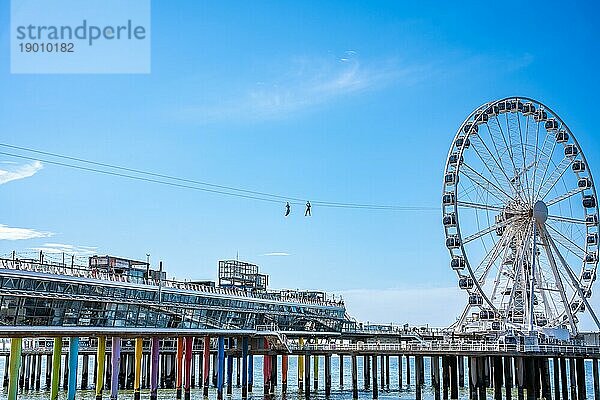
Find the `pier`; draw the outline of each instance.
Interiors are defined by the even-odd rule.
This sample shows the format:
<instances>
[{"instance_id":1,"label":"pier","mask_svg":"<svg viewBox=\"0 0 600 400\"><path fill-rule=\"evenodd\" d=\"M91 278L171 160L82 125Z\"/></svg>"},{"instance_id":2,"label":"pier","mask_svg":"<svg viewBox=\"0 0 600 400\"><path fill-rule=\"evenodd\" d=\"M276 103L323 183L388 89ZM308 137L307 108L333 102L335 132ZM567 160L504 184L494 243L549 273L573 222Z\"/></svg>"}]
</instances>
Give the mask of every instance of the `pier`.
<instances>
[{"instance_id":1,"label":"pier","mask_svg":"<svg viewBox=\"0 0 600 400\"><path fill-rule=\"evenodd\" d=\"M459 388L468 388L471 399L486 399L493 389L493 399L510 398L514 388L518 398L581 399L599 397L598 362L600 355L600 336L593 334L581 335L568 343L552 339L526 342L522 340L489 340L482 336L442 329L360 323L349 316L341 299L333 300L323 292L269 291L266 286L267 277L259 274L257 266L233 260L220 263L220 286L207 282L183 282L168 280L160 267L155 271L134 261L107 257L90 259L88 266L58 265L47 260L23 260L16 257L0 260L0 291L3 306L0 316L7 325L0 327L0 336L6 338L0 351L7 367L0 372L10 400L19 398L18 394L48 388L52 400L65 389L68 399L74 399L78 390L94 390L98 400L103 398L118 399L120 390L134 390L134 398L156 398L160 389L176 389L176 399L189 399L192 388L202 388L207 396L211 387L216 389L216 399L231 395L233 387L239 387L244 399L260 384L265 395L287 392L289 386L297 386L306 398L320 391L329 396L333 387L332 360L336 358L339 371L338 386L351 388L354 399L368 391L374 399L396 379L398 387L414 387L417 399L421 399L426 376L436 399L457 399ZM592 361L594 393L586 393L584 360ZM257 359L262 366L262 382L252 382ZM344 359L350 364L351 382L344 382ZM390 362L396 364L397 376L390 375ZM290 359L295 359L295 370L289 370Z\"/></svg>"}]
</instances>

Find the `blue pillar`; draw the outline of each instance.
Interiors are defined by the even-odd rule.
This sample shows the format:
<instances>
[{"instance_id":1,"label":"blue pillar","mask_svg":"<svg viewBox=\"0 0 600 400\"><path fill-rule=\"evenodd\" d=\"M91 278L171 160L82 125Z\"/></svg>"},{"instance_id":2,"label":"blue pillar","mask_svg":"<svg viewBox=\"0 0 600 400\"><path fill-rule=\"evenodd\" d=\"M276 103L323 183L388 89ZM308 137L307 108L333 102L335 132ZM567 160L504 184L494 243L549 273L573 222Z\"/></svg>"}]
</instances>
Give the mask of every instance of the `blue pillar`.
<instances>
[{"instance_id":1,"label":"blue pillar","mask_svg":"<svg viewBox=\"0 0 600 400\"><path fill-rule=\"evenodd\" d=\"M248 355L248 337L243 337L242 342L242 372L241 370L242 377L242 397L243 399L247 398L248 388L248 359L247 361Z\"/></svg>"},{"instance_id":2,"label":"blue pillar","mask_svg":"<svg viewBox=\"0 0 600 400\"><path fill-rule=\"evenodd\" d=\"M234 359L232 354L231 353L233 339L229 338L229 343L228 347L230 351L230 352L227 356L227 395L231 395L232 393L233 379L233 365Z\"/></svg>"},{"instance_id":3,"label":"blue pillar","mask_svg":"<svg viewBox=\"0 0 600 400\"><path fill-rule=\"evenodd\" d=\"M253 355L250 354L248 357L248 392L252 394L253 388L253 378L254 370L253 359Z\"/></svg>"},{"instance_id":4,"label":"blue pillar","mask_svg":"<svg viewBox=\"0 0 600 400\"><path fill-rule=\"evenodd\" d=\"M222 400L223 398L224 369L225 358L224 345L224 337L219 335L218 340L218 360L217 383L217 399Z\"/></svg>"},{"instance_id":5,"label":"blue pillar","mask_svg":"<svg viewBox=\"0 0 600 400\"><path fill-rule=\"evenodd\" d=\"M79 341L79 337L70 337L69 356L69 365L68 372L69 370L68 381L68 391L67 400L74 400L75 398L76 389L77 381L78 361Z\"/></svg>"}]
</instances>

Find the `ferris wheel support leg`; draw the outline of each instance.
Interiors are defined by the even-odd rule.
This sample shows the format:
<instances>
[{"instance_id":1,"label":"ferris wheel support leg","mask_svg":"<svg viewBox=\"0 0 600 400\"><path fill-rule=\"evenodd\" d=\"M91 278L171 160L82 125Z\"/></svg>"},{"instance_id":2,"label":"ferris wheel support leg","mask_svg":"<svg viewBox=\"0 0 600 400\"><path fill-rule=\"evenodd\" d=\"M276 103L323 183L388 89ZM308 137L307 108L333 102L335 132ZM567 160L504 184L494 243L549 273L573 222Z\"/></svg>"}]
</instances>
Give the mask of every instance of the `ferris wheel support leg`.
<instances>
[{"instance_id":1,"label":"ferris wheel support leg","mask_svg":"<svg viewBox=\"0 0 600 400\"><path fill-rule=\"evenodd\" d=\"M600 322L597 317L594 311L591 307L585 296L582 291L578 281L568 264L559 251L553 239L549 236L548 232L544 229L545 233L548 238L551 245L558 256L574 286L577 290L578 295L582 300L593 319L597 327L600 329Z\"/></svg>"},{"instance_id":2,"label":"ferris wheel support leg","mask_svg":"<svg viewBox=\"0 0 600 400\"><path fill-rule=\"evenodd\" d=\"M549 238L546 230L542 230L542 237L544 241L545 246L544 246L551 268L553 274L563 303L565 305L565 309L573 334L577 334L577 328L571 311L562 280L559 273L555 258L549 248L550 247Z\"/></svg>"},{"instance_id":3,"label":"ferris wheel support leg","mask_svg":"<svg viewBox=\"0 0 600 400\"><path fill-rule=\"evenodd\" d=\"M450 326L451 329L456 332L460 332L462 329L465 320L471 307L468 303L460 317L455 323Z\"/></svg>"}]
</instances>

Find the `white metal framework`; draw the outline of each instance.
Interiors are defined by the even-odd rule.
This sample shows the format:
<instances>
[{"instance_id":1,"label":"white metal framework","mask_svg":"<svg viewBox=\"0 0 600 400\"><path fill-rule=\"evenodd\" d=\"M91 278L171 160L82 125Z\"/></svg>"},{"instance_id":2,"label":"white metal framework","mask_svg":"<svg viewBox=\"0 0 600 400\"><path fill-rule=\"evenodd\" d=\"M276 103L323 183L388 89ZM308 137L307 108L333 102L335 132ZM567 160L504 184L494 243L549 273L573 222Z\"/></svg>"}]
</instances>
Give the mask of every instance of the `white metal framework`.
<instances>
[{"instance_id":1,"label":"white metal framework","mask_svg":"<svg viewBox=\"0 0 600 400\"><path fill-rule=\"evenodd\" d=\"M447 247L451 256L451 267L458 275L458 284L468 295L467 307L453 327L456 331L509 331L531 332L565 327L573 334L577 333L578 314L587 311L600 328L600 324L588 302L596 275L599 253L598 200L590 168L576 138L561 118L546 106L534 99L511 97L484 104L472 112L461 125L451 145L445 168L442 199L443 219Z\"/></svg>"}]
</instances>

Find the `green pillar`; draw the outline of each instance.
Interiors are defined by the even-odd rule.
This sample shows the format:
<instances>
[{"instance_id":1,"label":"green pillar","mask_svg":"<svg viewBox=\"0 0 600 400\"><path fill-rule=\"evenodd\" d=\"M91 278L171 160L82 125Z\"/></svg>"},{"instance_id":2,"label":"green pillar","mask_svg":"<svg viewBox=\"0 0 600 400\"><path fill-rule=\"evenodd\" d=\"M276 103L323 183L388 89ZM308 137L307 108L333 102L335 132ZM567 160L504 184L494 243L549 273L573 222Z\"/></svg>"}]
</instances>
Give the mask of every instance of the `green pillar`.
<instances>
[{"instance_id":1,"label":"green pillar","mask_svg":"<svg viewBox=\"0 0 600 400\"><path fill-rule=\"evenodd\" d=\"M62 353L62 337L55 337L54 340L53 353L52 366L52 370L51 393L50 400L58 400L58 394L60 378L61 355Z\"/></svg>"},{"instance_id":2,"label":"green pillar","mask_svg":"<svg viewBox=\"0 0 600 400\"><path fill-rule=\"evenodd\" d=\"M21 365L22 338L11 338L11 349L10 356L9 375L8 400L15 400L17 399L19 372Z\"/></svg>"}]
</instances>

